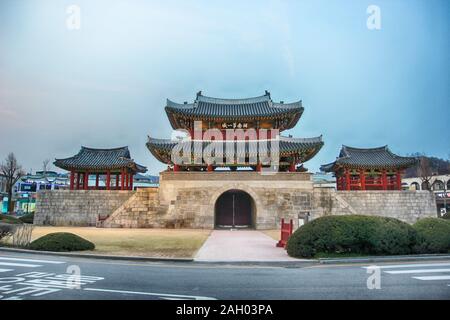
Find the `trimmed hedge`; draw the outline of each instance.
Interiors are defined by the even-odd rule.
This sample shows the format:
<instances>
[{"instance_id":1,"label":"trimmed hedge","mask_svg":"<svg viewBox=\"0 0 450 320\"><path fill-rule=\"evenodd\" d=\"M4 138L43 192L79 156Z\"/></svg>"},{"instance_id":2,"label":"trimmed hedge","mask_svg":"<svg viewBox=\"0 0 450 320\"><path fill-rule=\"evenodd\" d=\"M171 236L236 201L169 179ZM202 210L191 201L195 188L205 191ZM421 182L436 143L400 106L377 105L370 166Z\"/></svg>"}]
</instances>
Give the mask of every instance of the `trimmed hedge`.
<instances>
[{"instance_id":1,"label":"trimmed hedge","mask_svg":"<svg viewBox=\"0 0 450 320\"><path fill-rule=\"evenodd\" d=\"M345 216L327 216L316 219L311 222L304 225L295 231L288 241L286 248L289 255L295 257L303 257L307 258L312 257L320 253L331 254L353 254L396 255L409 254L414 252L414 247L416 243L417 233L410 225L399 220L392 218L374 216L352 215Z\"/></svg>"},{"instance_id":2,"label":"trimmed hedge","mask_svg":"<svg viewBox=\"0 0 450 320\"><path fill-rule=\"evenodd\" d=\"M416 231L418 235L417 240L416 248L416 252L421 253L445 253L450 252L450 221L438 218L426 218L420 220L413 225L413 227Z\"/></svg>"},{"instance_id":3,"label":"trimmed hedge","mask_svg":"<svg viewBox=\"0 0 450 320\"><path fill-rule=\"evenodd\" d=\"M31 224L33 224L34 220L34 213L29 213L27 214L26 214L18 218L18 219L24 223Z\"/></svg>"},{"instance_id":4,"label":"trimmed hedge","mask_svg":"<svg viewBox=\"0 0 450 320\"><path fill-rule=\"evenodd\" d=\"M61 252L74 251L95 250L95 245L91 242L72 233L58 232L60 233L53 233L45 235L30 243L30 249L34 250L45 251L52 251Z\"/></svg>"},{"instance_id":5,"label":"trimmed hedge","mask_svg":"<svg viewBox=\"0 0 450 320\"><path fill-rule=\"evenodd\" d=\"M22 224L22 221L15 217L9 215L1 214L0 212L0 222L4 223L13 224Z\"/></svg>"}]
</instances>

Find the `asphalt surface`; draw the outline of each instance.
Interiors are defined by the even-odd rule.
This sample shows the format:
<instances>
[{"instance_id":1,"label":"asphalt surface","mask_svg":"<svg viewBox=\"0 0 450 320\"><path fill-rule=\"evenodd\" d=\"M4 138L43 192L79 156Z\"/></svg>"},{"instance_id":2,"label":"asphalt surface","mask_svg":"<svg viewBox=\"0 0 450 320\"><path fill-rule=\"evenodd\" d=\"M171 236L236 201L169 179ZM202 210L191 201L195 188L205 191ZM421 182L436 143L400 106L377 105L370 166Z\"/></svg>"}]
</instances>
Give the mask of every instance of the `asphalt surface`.
<instances>
[{"instance_id":1,"label":"asphalt surface","mask_svg":"<svg viewBox=\"0 0 450 320\"><path fill-rule=\"evenodd\" d=\"M342 265L319 265L300 267L274 267L252 266L214 265L192 263L148 263L144 262L103 260L0 252L0 300L5 299L117 299L121 300L160 299L172 300L227 299L371 299L450 299L450 260L443 260L432 262L414 262L377 264L380 268L368 273L367 265L362 264Z\"/></svg>"}]
</instances>

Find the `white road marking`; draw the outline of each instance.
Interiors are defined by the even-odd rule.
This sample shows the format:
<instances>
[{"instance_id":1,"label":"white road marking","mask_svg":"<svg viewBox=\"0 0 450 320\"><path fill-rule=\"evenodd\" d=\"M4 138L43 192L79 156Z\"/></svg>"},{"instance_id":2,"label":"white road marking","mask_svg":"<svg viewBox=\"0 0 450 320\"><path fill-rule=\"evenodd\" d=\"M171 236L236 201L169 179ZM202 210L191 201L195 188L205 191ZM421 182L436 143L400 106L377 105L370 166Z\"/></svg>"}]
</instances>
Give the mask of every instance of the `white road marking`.
<instances>
[{"instance_id":1,"label":"white road marking","mask_svg":"<svg viewBox=\"0 0 450 320\"><path fill-rule=\"evenodd\" d=\"M84 288L84 290L89 291L107 292L114 293L130 294L141 295L155 296L167 299L175 300L176 299L182 300L184 299L205 300L216 300L215 298L200 296L179 295L171 294L160 293L142 292L130 291L116 290L108 289L88 288Z\"/></svg>"},{"instance_id":2,"label":"white road marking","mask_svg":"<svg viewBox=\"0 0 450 320\"><path fill-rule=\"evenodd\" d=\"M378 267L381 269L401 268L422 267L435 267L450 266L450 263L434 263L430 264L411 264L387 265L377 265L375 264L373 265ZM361 268L363 268L367 269L368 268L372 268L373 266L365 266Z\"/></svg>"},{"instance_id":3,"label":"white road marking","mask_svg":"<svg viewBox=\"0 0 450 320\"><path fill-rule=\"evenodd\" d=\"M13 271L13 269L0 269L0 273L3 272Z\"/></svg>"},{"instance_id":4,"label":"white road marking","mask_svg":"<svg viewBox=\"0 0 450 320\"><path fill-rule=\"evenodd\" d=\"M5 257L0 257L0 260L16 261L29 262L41 263L54 264L63 264L67 262L59 261L42 260L32 259L15 258Z\"/></svg>"},{"instance_id":5,"label":"white road marking","mask_svg":"<svg viewBox=\"0 0 450 320\"><path fill-rule=\"evenodd\" d=\"M450 280L450 276L423 276L419 277L411 277L415 279L428 281L429 280Z\"/></svg>"},{"instance_id":6,"label":"white road marking","mask_svg":"<svg viewBox=\"0 0 450 320\"><path fill-rule=\"evenodd\" d=\"M388 271L384 271L385 273L392 274L404 274L423 273L435 273L446 272L450 272L450 269L415 269L411 270L404 270Z\"/></svg>"},{"instance_id":7,"label":"white road marking","mask_svg":"<svg viewBox=\"0 0 450 320\"><path fill-rule=\"evenodd\" d=\"M42 267L42 265L28 264L15 263L1 262L0 260L0 265L6 266L10 266L25 267L31 267L29 268L36 267Z\"/></svg>"}]
</instances>

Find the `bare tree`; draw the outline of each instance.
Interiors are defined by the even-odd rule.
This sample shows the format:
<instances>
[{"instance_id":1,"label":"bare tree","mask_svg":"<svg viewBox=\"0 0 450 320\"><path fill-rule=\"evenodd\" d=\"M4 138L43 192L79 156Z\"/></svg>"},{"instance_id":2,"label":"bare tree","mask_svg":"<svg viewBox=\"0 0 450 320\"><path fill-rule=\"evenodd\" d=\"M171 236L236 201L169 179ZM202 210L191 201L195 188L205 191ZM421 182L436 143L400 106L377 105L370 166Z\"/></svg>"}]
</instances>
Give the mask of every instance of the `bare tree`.
<instances>
[{"instance_id":1,"label":"bare tree","mask_svg":"<svg viewBox=\"0 0 450 320\"><path fill-rule=\"evenodd\" d=\"M46 159L43 161L43 165L42 170L43 168L43 174L46 175L48 170L48 166L50 162L50 159Z\"/></svg>"},{"instance_id":2,"label":"bare tree","mask_svg":"<svg viewBox=\"0 0 450 320\"><path fill-rule=\"evenodd\" d=\"M429 159L425 156L420 156L419 161L417 168L417 175L421 180L423 186L424 184L429 188L431 188L431 184L430 182L433 175L433 172L430 163Z\"/></svg>"},{"instance_id":3,"label":"bare tree","mask_svg":"<svg viewBox=\"0 0 450 320\"><path fill-rule=\"evenodd\" d=\"M6 189L8 196L8 211L9 213L13 212L13 205L12 198L13 188L16 182L25 174L21 167L18 163L14 153L10 153L6 158L4 163L0 164L0 173L4 175L6 180Z\"/></svg>"}]
</instances>

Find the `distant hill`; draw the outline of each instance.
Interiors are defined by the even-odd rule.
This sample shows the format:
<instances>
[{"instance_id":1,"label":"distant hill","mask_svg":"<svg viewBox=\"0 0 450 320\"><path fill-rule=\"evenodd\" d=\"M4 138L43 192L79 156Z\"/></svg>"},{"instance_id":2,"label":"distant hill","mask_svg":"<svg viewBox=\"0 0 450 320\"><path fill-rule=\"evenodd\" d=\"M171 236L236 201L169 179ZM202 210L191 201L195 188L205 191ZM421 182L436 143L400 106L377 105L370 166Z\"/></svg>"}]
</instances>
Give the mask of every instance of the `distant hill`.
<instances>
[{"instance_id":1,"label":"distant hill","mask_svg":"<svg viewBox=\"0 0 450 320\"><path fill-rule=\"evenodd\" d=\"M416 154L411 154L410 156L418 157L419 158L424 157L428 159L433 175L439 175L450 174L450 161L448 160L441 159L436 157L428 156L418 153L414 153ZM417 164L416 166L409 168L405 171L405 178L416 177L418 176L417 171Z\"/></svg>"}]
</instances>

